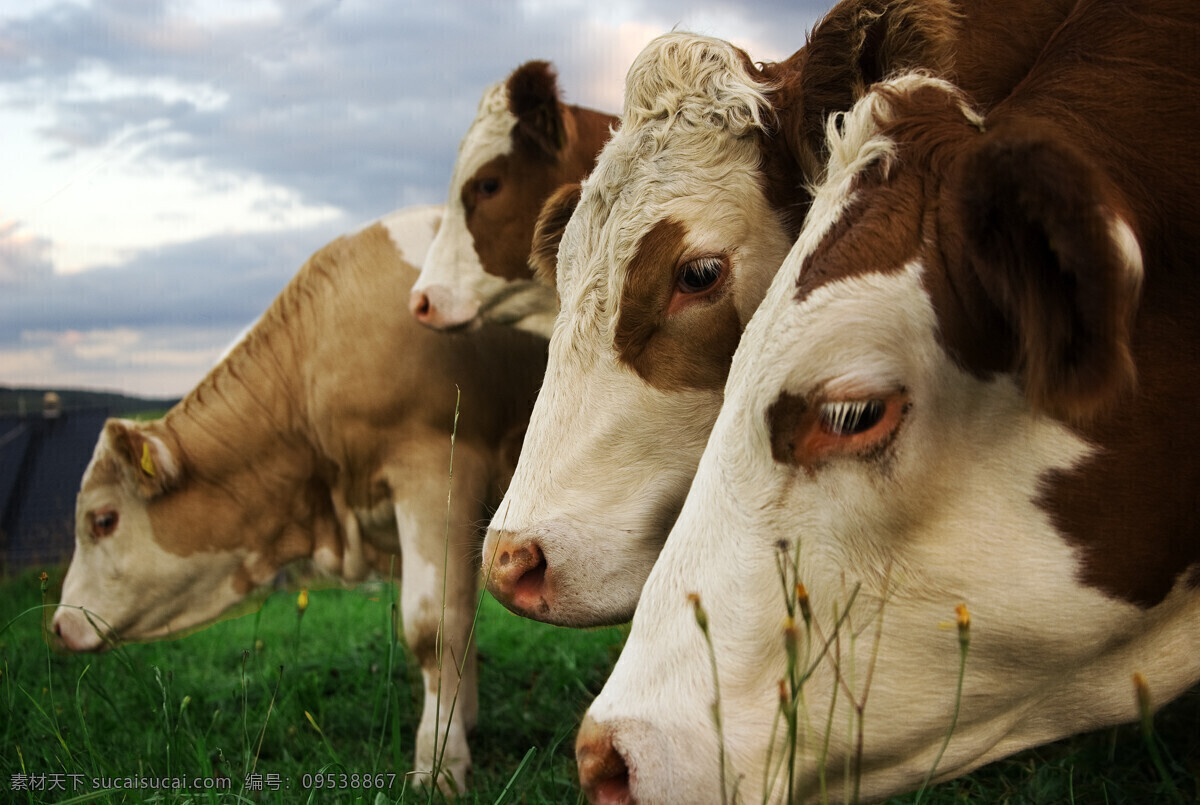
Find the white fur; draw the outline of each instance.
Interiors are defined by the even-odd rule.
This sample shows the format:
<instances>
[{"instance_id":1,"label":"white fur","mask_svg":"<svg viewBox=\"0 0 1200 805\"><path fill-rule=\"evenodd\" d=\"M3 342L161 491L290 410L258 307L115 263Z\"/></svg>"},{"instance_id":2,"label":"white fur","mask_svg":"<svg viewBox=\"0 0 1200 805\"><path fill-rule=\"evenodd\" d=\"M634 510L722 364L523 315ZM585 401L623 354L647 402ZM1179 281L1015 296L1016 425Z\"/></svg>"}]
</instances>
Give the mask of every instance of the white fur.
<instances>
[{"instance_id":1,"label":"white fur","mask_svg":"<svg viewBox=\"0 0 1200 805\"><path fill-rule=\"evenodd\" d=\"M1200 632L1200 596L1181 584L1161 605L1145 611L1079 582L1080 557L1039 504L1046 473L1078 466L1096 451L1062 423L1032 412L1011 377L982 380L960 370L938 343L936 318L917 262L896 273L866 273L820 287L798 304L794 299L799 270L847 201L848 184L834 164L807 225L750 325L736 354L722 409L683 509L642 592L627 648L588 714L611 738L629 768L633 796L641 803L717 800L717 739L707 709L714 695L708 654L686 596L698 594L707 611L717 659L729 780L744 801L782 800L782 738L770 734L786 665L783 636L785 608L777 562L777 544L799 545L798 578L806 587L820 636L831 637L857 586L849 615L805 686L797 764L802 801L818 801L818 765L828 724L829 753L824 762L829 801L844 801L851 794L846 770L858 735L851 700L864 701L862 799L871 801L918 786L933 764L954 712L959 656L954 607L965 603L971 615L970 643L957 728L934 777L942 780L1027 746L1137 716L1131 674L1144 673L1157 700L1165 701L1190 686ZM793 466L772 458L768 411L783 392L813 401L848 387L879 396L903 388L911 405L884 457L833 454L812 469ZM875 112L863 102L848 119L847 136L869 142Z\"/></svg>"},{"instance_id":2,"label":"white fur","mask_svg":"<svg viewBox=\"0 0 1200 805\"><path fill-rule=\"evenodd\" d=\"M423 266L412 292L426 294L436 306L445 321L451 324L465 324L476 318L487 301L505 293L508 281L485 271L478 257L466 219L466 212L461 193L463 187L482 166L499 156L511 153L512 145L510 133L518 121L508 108L505 84L497 83L487 89L480 102L476 116L459 146L442 223L424 261L415 264Z\"/></svg>"},{"instance_id":3,"label":"white fur","mask_svg":"<svg viewBox=\"0 0 1200 805\"><path fill-rule=\"evenodd\" d=\"M106 433L98 442L79 494L76 551L63 584L62 603L54 617L69 645L76 650L93 650L101 646L104 638L88 623L87 612L100 629L141 639L153 639L209 622L244 596L230 584L235 570L248 560L247 552L204 551L185 557L165 551L156 540L144 501L131 482L103 485L87 483L97 462L116 451ZM100 539L91 538L85 513L105 509L121 512L116 532ZM175 459L159 439L151 437L156 470L169 476L177 472Z\"/></svg>"},{"instance_id":4,"label":"white fur","mask_svg":"<svg viewBox=\"0 0 1200 805\"><path fill-rule=\"evenodd\" d=\"M650 44L630 70L624 118L582 188L581 201L566 228L558 255L558 288L562 305L551 339L549 364L512 483L492 523L484 550L485 564L497 545L497 529L511 532L516 547L536 540L547 561L546 583L552 595L550 621L578 625L618 621L630 617L642 584L685 495L721 401L720 391L660 391L618 360L613 343L625 274L643 236L659 221L668 217L688 226L688 253L727 252L732 264L732 291L741 321L749 320L790 245L762 192L755 133L769 113L761 86L753 82L728 42L683 34L669 34Z\"/></svg>"},{"instance_id":5,"label":"white fur","mask_svg":"<svg viewBox=\"0 0 1200 805\"><path fill-rule=\"evenodd\" d=\"M378 219L388 231L390 238L405 261L415 266L422 265L443 219L444 208L439 204L401 208Z\"/></svg>"},{"instance_id":6,"label":"white fur","mask_svg":"<svg viewBox=\"0 0 1200 805\"><path fill-rule=\"evenodd\" d=\"M630 639L613 675L589 712L595 721L615 728L634 776L638 802L675 802L682 789L698 799L713 798L716 750L711 723L682 714L703 712L711 689L707 654L685 600L697 592L708 610L719 668L727 747L744 799L758 802L769 747L777 759L784 748L769 741L778 681L785 673L782 633L784 605L775 559L775 543L800 539L800 574L825 635L833 634L833 608L844 608L853 585L862 584L839 650L850 688L862 697L869 661L876 658L865 717L867 758L890 758L862 775L863 797L872 799L919 785L949 725L958 665L956 634L938 627L964 602L974 618L959 726L936 776L952 776L1017 749L1136 715L1130 679L1134 670L1156 675L1155 693L1173 697L1187 685L1160 656L1200 639L1197 596L1180 591L1156 610L1144 612L1076 582L1079 558L1036 503L1045 472L1074 466L1092 451L1063 425L1031 413L1011 380L979 381L956 368L936 343L933 312L921 285L918 265L899 276L870 275L824 288L798 306L778 292L755 319L738 355L726 402L681 515L643 591ZM856 386L905 387L913 402L886 471L853 457L836 458L811 474L772 461L766 411L782 390L803 396L852 376ZM838 687L832 662L825 661L805 686L808 730L822 736L828 705ZM825 768L838 801L844 760L852 752L855 734L842 690ZM800 781L812 792L819 741L799 749ZM879 617L884 625L877 653L871 643ZM775 288L794 287L790 272Z\"/></svg>"}]
</instances>

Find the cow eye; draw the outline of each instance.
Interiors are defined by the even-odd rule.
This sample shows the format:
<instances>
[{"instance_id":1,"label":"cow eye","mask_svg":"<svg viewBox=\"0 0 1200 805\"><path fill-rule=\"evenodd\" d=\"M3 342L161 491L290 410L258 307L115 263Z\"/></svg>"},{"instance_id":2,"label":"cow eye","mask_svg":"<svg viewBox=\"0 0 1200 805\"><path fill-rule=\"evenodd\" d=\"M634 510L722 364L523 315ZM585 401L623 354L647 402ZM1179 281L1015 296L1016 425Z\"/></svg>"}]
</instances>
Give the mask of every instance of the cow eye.
<instances>
[{"instance_id":1,"label":"cow eye","mask_svg":"<svg viewBox=\"0 0 1200 805\"><path fill-rule=\"evenodd\" d=\"M119 514L115 510L105 509L94 512L92 516L91 531L94 538L101 538L109 536L115 531L119 520Z\"/></svg>"},{"instance_id":2,"label":"cow eye","mask_svg":"<svg viewBox=\"0 0 1200 805\"><path fill-rule=\"evenodd\" d=\"M836 456L867 457L886 447L892 440L909 410L909 397L905 390L899 389L884 396L855 399L834 399L811 403L799 396L783 393L767 410L767 424L771 434L773 459L780 462L811 469Z\"/></svg>"},{"instance_id":3,"label":"cow eye","mask_svg":"<svg viewBox=\"0 0 1200 805\"><path fill-rule=\"evenodd\" d=\"M725 270L725 262L721 257L709 256L692 260L684 264L680 269L676 283L679 291L686 294L696 294L705 292L716 286L722 278Z\"/></svg>"},{"instance_id":4,"label":"cow eye","mask_svg":"<svg viewBox=\"0 0 1200 805\"><path fill-rule=\"evenodd\" d=\"M825 403L820 406L820 427L829 435L846 437L864 433L870 430L881 421L887 408L884 400L841 401Z\"/></svg>"},{"instance_id":5,"label":"cow eye","mask_svg":"<svg viewBox=\"0 0 1200 805\"><path fill-rule=\"evenodd\" d=\"M483 200L490 199L498 193L501 187L500 178L482 178L475 181L475 194L477 200Z\"/></svg>"}]
</instances>

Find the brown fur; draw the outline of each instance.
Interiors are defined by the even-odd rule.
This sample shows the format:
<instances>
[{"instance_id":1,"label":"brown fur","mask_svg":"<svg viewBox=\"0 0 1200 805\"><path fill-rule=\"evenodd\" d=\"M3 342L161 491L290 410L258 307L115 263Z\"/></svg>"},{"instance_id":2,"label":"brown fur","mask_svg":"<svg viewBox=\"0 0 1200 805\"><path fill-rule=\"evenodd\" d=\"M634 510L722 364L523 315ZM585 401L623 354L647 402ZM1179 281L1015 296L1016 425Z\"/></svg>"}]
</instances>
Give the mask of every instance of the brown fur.
<instances>
[{"instance_id":1,"label":"brown fur","mask_svg":"<svg viewBox=\"0 0 1200 805\"><path fill-rule=\"evenodd\" d=\"M529 259L529 263L538 279L551 286L555 286L557 281L557 252L567 225L581 197L581 187L578 182L561 186L548 198L539 216L535 227Z\"/></svg>"},{"instance_id":2,"label":"brown fur","mask_svg":"<svg viewBox=\"0 0 1200 805\"><path fill-rule=\"evenodd\" d=\"M800 274L799 297L828 282L865 269L892 270L919 256L939 324L939 337L952 358L975 375L1014 374L1033 409L1064 421L1098 449L1084 466L1046 478L1042 502L1066 537L1082 550L1081 580L1138 606L1154 606L1200 562L1200 515L1193 490L1200 487L1200 428L1188 416L1198 405L1200 293L1194 266L1200 247L1200 153L1194 145L1200 117L1192 100L1200 90L1200 8L1188 0L1083 0L1015 93L986 117L982 134L954 109L953 97L927 88L895 100L896 117L883 131L900 146L891 174L867 171L860 177L859 202L846 212ZM1130 223L1141 248L1145 271L1140 290L1110 234L1108 216L1115 213Z\"/></svg>"},{"instance_id":3,"label":"brown fur","mask_svg":"<svg viewBox=\"0 0 1200 805\"><path fill-rule=\"evenodd\" d=\"M129 429L117 421L106 426L120 454L143 486L168 480L161 472L152 480L138 469L145 431L162 438L180 465L179 495L151 494L150 512L165 549L182 555L251 543L267 554L291 523L310 530L333 513L327 503L331 487L341 488L350 507L372 510L398 492L391 483L405 472L386 465L404 459L414 441L444 430L447 446L457 387L462 390L457 447L461 452L489 453L523 431L544 362L544 349L531 337L499 327L476 336L433 334L393 310L407 292L414 270L401 260L384 227L376 225L350 237L340 238L316 253L275 301L245 340L160 422ZM488 462L492 481L479 490L481 498L495 502L513 467ZM276 559L279 565L314 547L295 544ZM377 547L395 552L395 538L385 536Z\"/></svg>"},{"instance_id":4,"label":"brown fur","mask_svg":"<svg viewBox=\"0 0 1200 805\"><path fill-rule=\"evenodd\" d=\"M519 67L510 76L506 85L510 110L518 121L511 133L513 150L481 166L460 189L467 215L467 225L484 271L506 279L528 279L534 275L528 261L538 215L546 199L560 186L580 182L590 171L617 118L560 101L555 73L546 61L533 61ZM481 179L499 182L499 190L492 198L477 198L476 188Z\"/></svg>"},{"instance_id":5,"label":"brown fur","mask_svg":"<svg viewBox=\"0 0 1200 805\"><path fill-rule=\"evenodd\" d=\"M614 340L619 359L631 367L647 382L663 391L688 388L722 390L742 329L730 289L727 285L715 299L705 302L703 311L694 310L668 317L665 311L675 286L675 276L686 245L686 228L675 220L663 219L654 225L642 239L630 264L623 289Z\"/></svg>"},{"instance_id":6,"label":"brown fur","mask_svg":"<svg viewBox=\"0 0 1200 805\"><path fill-rule=\"evenodd\" d=\"M979 107L989 108L1004 98L1026 74L1047 41L1074 4L1075 0L1021 0L999 3L988 0L842 0L813 28L804 47L784 62L751 67L752 76L773 86L770 97L778 122L762 144L766 195L793 235L799 232L811 200L806 188L820 180L828 154L825 144L825 122L832 113L848 110L870 85L900 72L918 68L955 79Z\"/></svg>"}]
</instances>

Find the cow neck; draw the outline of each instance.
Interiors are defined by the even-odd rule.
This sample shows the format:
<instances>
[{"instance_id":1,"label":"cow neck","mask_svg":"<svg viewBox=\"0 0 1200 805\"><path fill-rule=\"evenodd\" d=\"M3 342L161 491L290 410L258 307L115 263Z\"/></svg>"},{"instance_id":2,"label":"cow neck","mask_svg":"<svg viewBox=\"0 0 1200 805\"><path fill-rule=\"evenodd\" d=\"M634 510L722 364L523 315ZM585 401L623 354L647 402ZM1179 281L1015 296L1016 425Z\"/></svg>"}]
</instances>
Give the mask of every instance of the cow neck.
<instances>
[{"instance_id":1,"label":"cow neck","mask_svg":"<svg viewBox=\"0 0 1200 805\"><path fill-rule=\"evenodd\" d=\"M317 457L306 432L302 396L297 389L303 345L296 342L295 333L304 332L305 316L297 314L297 300L305 294L294 280L240 344L162 422L170 447L182 463L182 494L164 496L158 508L166 522L176 520L188 501L206 501L221 509L220 517L209 517L210 526L189 540L181 538L189 529L170 529L181 536L169 549L175 552L245 548L269 559L274 567L311 552L313 528L325 514L314 500L321 497L305 493L316 481Z\"/></svg>"}]
</instances>

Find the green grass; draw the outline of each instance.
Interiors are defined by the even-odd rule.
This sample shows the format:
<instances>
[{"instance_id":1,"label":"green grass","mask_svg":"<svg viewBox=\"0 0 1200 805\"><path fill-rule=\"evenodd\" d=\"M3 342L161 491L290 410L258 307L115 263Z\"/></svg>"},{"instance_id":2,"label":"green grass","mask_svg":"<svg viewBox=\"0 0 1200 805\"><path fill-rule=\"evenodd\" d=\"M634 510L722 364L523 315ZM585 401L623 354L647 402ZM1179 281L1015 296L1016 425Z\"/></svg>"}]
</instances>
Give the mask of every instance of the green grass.
<instances>
[{"instance_id":1,"label":"green grass","mask_svg":"<svg viewBox=\"0 0 1200 805\"><path fill-rule=\"evenodd\" d=\"M103 655L59 656L42 640L41 585L35 572L0 585L0 629L0 664L0 802L329 802L329 790L309 797L303 775L395 773L389 788L338 792L338 802L441 802L441 794L404 787L421 703L421 679L402 642L392 641L393 584L364 584L356 590L313 590L303 618L298 615L295 592L280 591L255 600L239 615L175 641L127 646ZM624 635L621 629L582 631L560 629L516 618L486 595L479 619L481 724L473 737L474 787L462 802L574 802L579 798L573 759L573 730L610 669ZM92 777L228 777L230 788L218 794L199 791L101 791ZM19 775L35 775L59 790L13 790ZM263 775L264 790L246 789L247 774Z\"/></svg>"},{"instance_id":2,"label":"green grass","mask_svg":"<svg viewBox=\"0 0 1200 805\"><path fill-rule=\"evenodd\" d=\"M441 802L441 795L403 788L420 707L421 680L404 647L391 639L395 588L389 584L312 591L304 618L298 618L295 591L257 597L238 615L179 640L125 647L103 655L58 656L42 641L41 585L34 571L0 585L0 802L224 803L229 802ZM559 629L516 618L486 596L480 618L480 724L472 740L475 786L460 802L570 803L580 801L572 753L574 731L585 708L604 682L624 634L622 629L586 631ZM922 803L1200 803L1200 689L1158 712L1152 738L1170 782L1165 782L1137 725L1101 731L1026 752L925 792ZM105 791L94 788L91 778L139 776L229 778L228 791ZM305 773L396 774L387 790L309 792L302 787ZM40 775L49 787L54 774L83 776L61 779L66 790L12 790L20 774ZM244 785L251 770L281 789L247 790ZM46 600L51 604L63 569L52 569ZM911 794L890 802L913 803Z\"/></svg>"}]
</instances>

